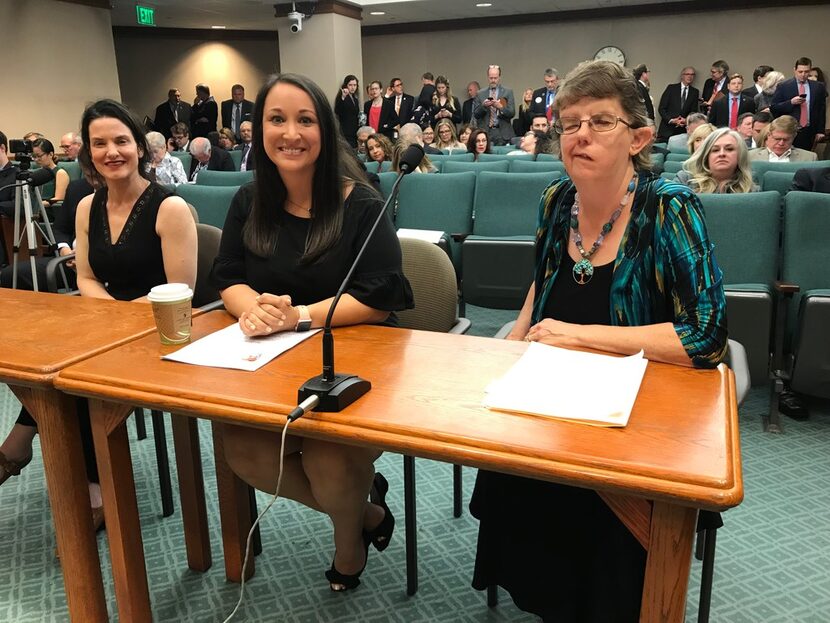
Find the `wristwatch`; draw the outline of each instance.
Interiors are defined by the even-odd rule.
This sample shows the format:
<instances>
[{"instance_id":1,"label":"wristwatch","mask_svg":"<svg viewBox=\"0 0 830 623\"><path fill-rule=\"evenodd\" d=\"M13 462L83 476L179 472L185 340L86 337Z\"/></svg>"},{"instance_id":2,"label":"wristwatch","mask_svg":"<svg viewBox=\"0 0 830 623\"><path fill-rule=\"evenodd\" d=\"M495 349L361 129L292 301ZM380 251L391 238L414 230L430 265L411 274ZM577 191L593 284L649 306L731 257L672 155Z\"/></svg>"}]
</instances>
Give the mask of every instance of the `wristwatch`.
<instances>
[{"instance_id":1,"label":"wristwatch","mask_svg":"<svg viewBox=\"0 0 830 623\"><path fill-rule=\"evenodd\" d=\"M309 312L307 306L303 305L299 305L295 307L298 313L298 320L294 331L301 332L308 331L312 325L312 320Z\"/></svg>"}]
</instances>

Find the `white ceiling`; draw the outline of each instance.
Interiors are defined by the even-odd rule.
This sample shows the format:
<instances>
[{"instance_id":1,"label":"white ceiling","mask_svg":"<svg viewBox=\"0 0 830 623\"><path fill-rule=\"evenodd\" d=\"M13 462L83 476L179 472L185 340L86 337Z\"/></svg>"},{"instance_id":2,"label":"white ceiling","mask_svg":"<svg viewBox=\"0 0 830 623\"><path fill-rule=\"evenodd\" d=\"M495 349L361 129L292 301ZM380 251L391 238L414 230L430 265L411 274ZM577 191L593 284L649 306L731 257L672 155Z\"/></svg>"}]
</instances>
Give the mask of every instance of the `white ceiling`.
<instances>
[{"instance_id":1,"label":"white ceiling","mask_svg":"<svg viewBox=\"0 0 830 623\"><path fill-rule=\"evenodd\" d=\"M631 5L654 4L666 4L661 0L489 0L491 7L475 7L480 0L350 0L355 4L363 5L363 26L375 26L398 23L502 16L506 15L607 8ZM206 29L212 26L224 26L228 29L247 30L277 30L277 21L274 16L273 0L138 0L138 4L155 8L155 22L157 27ZM136 0L111 0L113 6L112 23L117 26L136 26ZM386 15L378 16L369 15L373 11L383 11ZM286 0L279 0L283 5Z\"/></svg>"}]
</instances>

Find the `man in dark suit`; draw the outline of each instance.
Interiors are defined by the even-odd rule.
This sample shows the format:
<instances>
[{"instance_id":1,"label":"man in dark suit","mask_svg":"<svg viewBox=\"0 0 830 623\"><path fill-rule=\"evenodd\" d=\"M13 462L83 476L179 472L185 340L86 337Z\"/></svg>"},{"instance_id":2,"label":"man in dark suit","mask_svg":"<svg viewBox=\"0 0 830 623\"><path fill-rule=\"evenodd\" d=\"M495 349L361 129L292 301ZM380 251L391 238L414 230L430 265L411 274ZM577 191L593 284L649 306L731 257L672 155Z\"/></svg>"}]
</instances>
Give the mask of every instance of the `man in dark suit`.
<instances>
[{"instance_id":1,"label":"man in dark suit","mask_svg":"<svg viewBox=\"0 0 830 623\"><path fill-rule=\"evenodd\" d=\"M232 98L221 103L221 109L222 127L230 128L239 142L240 139L240 127L243 121L251 120L253 112L253 103L245 98L245 91L243 86L239 84L234 84L231 91Z\"/></svg>"},{"instance_id":2,"label":"man in dark suit","mask_svg":"<svg viewBox=\"0 0 830 623\"><path fill-rule=\"evenodd\" d=\"M712 105L713 101L719 92L725 95L728 91L728 80L729 66L724 60L718 60L713 63L710 72L710 77L705 81L701 97L703 101L701 105L702 112L708 112L708 108Z\"/></svg>"},{"instance_id":3,"label":"man in dark suit","mask_svg":"<svg viewBox=\"0 0 830 623\"><path fill-rule=\"evenodd\" d=\"M826 86L820 82L808 80L808 76L812 66L811 60L806 57L801 57L795 61L794 78L782 81L776 89L770 107L770 111L775 118L785 115L790 115L798 121L799 129L793 144L797 148L808 150L812 150L815 142L824 138L824 133L826 126L826 103L827 93Z\"/></svg>"},{"instance_id":4,"label":"man in dark suit","mask_svg":"<svg viewBox=\"0 0 830 623\"><path fill-rule=\"evenodd\" d=\"M658 107L658 111L661 118L658 135L658 142L665 142L672 136L686 133L686 117L693 112L697 112L699 107L699 90L691 86L697 73L693 67L684 67L681 73L679 83L671 84L667 86L662 95Z\"/></svg>"},{"instance_id":5,"label":"man in dark suit","mask_svg":"<svg viewBox=\"0 0 830 623\"><path fill-rule=\"evenodd\" d=\"M765 77L769 72L774 70L773 66L763 65L759 65L753 72L753 80L754 84L744 89L743 94L752 99L763 90L763 82Z\"/></svg>"},{"instance_id":6,"label":"man in dark suit","mask_svg":"<svg viewBox=\"0 0 830 623\"><path fill-rule=\"evenodd\" d=\"M472 81L467 86L468 99L462 104L462 124L471 124L475 122L474 109L476 102L476 98L480 89L480 84L476 81Z\"/></svg>"},{"instance_id":7,"label":"man in dark suit","mask_svg":"<svg viewBox=\"0 0 830 623\"><path fill-rule=\"evenodd\" d=\"M401 78L393 78L390 82L389 91L386 97L392 101L399 119L399 127L409 122L412 116L415 101L414 96L405 93Z\"/></svg>"},{"instance_id":8,"label":"man in dark suit","mask_svg":"<svg viewBox=\"0 0 830 623\"><path fill-rule=\"evenodd\" d=\"M738 118L744 113L755 113L755 101L743 94L743 77L739 74L734 74L729 77L728 86L728 95L715 101L712 105L709 115L709 122L717 127L729 127L733 130L737 129Z\"/></svg>"},{"instance_id":9,"label":"man in dark suit","mask_svg":"<svg viewBox=\"0 0 830 623\"><path fill-rule=\"evenodd\" d=\"M830 193L830 167L824 168L810 168L800 169L795 173L793 183L791 190L824 193Z\"/></svg>"},{"instance_id":10,"label":"man in dark suit","mask_svg":"<svg viewBox=\"0 0 830 623\"><path fill-rule=\"evenodd\" d=\"M240 132L240 143L234 149L242 151L240 165L240 171L254 170L254 157L252 149L252 121L245 121L241 123Z\"/></svg>"},{"instance_id":11,"label":"man in dark suit","mask_svg":"<svg viewBox=\"0 0 830 623\"><path fill-rule=\"evenodd\" d=\"M655 120L655 115L654 106L649 91L650 84L649 79L649 70L645 64L641 64L633 69L634 76L637 81L638 90L642 99L643 99L647 115L650 119Z\"/></svg>"},{"instance_id":12,"label":"man in dark suit","mask_svg":"<svg viewBox=\"0 0 830 623\"><path fill-rule=\"evenodd\" d=\"M191 109L191 121L190 128L192 137L206 137L209 132L217 130L218 107L214 98L210 94L210 90L208 86L204 84L198 84L196 87L196 97L193 105Z\"/></svg>"},{"instance_id":13,"label":"man in dark suit","mask_svg":"<svg viewBox=\"0 0 830 623\"><path fill-rule=\"evenodd\" d=\"M549 124L552 120L552 107L559 81L558 73L557 69L549 68L544 71L544 80L545 86L534 91L532 96L530 110L531 115L543 114L547 117Z\"/></svg>"},{"instance_id":14,"label":"man in dark suit","mask_svg":"<svg viewBox=\"0 0 830 623\"><path fill-rule=\"evenodd\" d=\"M235 171L233 162L227 151L219 147L212 147L209 140L203 137L198 137L191 140L190 145L190 152L192 156L191 166L188 178L191 183L195 181L198 174L201 170L205 169L217 171Z\"/></svg>"},{"instance_id":15,"label":"man in dark suit","mask_svg":"<svg viewBox=\"0 0 830 623\"><path fill-rule=\"evenodd\" d=\"M168 91L168 100L162 103L156 108L153 123L156 130L164 135L168 140L172 137L171 128L177 123L182 123L189 124L191 113L191 106L185 102L182 102L179 89L173 88Z\"/></svg>"}]
</instances>

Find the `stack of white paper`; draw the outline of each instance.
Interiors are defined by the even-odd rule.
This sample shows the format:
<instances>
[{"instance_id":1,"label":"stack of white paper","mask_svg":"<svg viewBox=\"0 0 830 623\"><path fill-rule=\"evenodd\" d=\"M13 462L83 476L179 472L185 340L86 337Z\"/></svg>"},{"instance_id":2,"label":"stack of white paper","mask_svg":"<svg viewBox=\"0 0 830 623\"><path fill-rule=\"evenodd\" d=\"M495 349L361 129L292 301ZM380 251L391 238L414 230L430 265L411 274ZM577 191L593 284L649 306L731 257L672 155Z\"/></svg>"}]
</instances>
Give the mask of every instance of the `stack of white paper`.
<instances>
[{"instance_id":1,"label":"stack of white paper","mask_svg":"<svg viewBox=\"0 0 830 623\"><path fill-rule=\"evenodd\" d=\"M548 416L601 426L626 427L648 362L643 356L643 352L627 357L615 357L569 350L533 342L519 361L501 378L494 381L487 387L484 405L490 409Z\"/></svg>"},{"instance_id":2,"label":"stack of white paper","mask_svg":"<svg viewBox=\"0 0 830 623\"><path fill-rule=\"evenodd\" d=\"M260 337L246 337L242 332L240 326L236 323L223 329L208 335L179 350L162 357L162 359L197 365L255 371L279 355L315 334L318 330L303 332L288 331Z\"/></svg>"},{"instance_id":3,"label":"stack of white paper","mask_svg":"<svg viewBox=\"0 0 830 623\"><path fill-rule=\"evenodd\" d=\"M420 239L433 244L438 244L441 240L444 234L444 231L432 230L426 230L402 228L397 231L398 238Z\"/></svg>"}]
</instances>

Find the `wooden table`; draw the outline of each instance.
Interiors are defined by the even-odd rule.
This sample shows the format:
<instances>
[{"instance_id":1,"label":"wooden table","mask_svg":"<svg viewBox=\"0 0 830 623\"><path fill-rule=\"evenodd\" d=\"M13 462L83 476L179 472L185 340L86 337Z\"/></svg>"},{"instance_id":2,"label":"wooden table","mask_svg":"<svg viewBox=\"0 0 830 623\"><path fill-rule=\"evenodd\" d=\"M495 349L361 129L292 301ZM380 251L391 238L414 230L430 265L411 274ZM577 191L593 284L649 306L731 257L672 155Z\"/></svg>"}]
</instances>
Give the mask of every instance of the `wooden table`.
<instances>
[{"instance_id":1,"label":"wooden table","mask_svg":"<svg viewBox=\"0 0 830 623\"><path fill-rule=\"evenodd\" d=\"M74 399L54 389L53 381L60 370L81 360L122 344L140 335L156 331L150 305L2 289L0 296L0 382L6 382L38 423L45 474L63 572L69 613L72 621L87 623L108 620L97 547L92 524L86 475Z\"/></svg>"},{"instance_id":2,"label":"wooden table","mask_svg":"<svg viewBox=\"0 0 830 623\"><path fill-rule=\"evenodd\" d=\"M337 369L362 375L373 383L373 390L341 413L311 413L290 426L299 435L363 445L598 490L648 549L641 621L683 621L697 509L722 510L739 504L743 497L734 377L725 366L709 372L650 362L628 426L624 429L604 429L530 416L491 412L480 406L486 383L505 372L522 354L527 344L492 339L363 326L336 330ZM319 334L254 373L189 366L159 360L165 350L154 335L142 338L62 371L55 385L68 393L88 396L99 462L121 619L125 621L147 621L151 619L145 571L131 465L119 456L128 456L124 420L131 405L141 405L214 420L270 429L280 428L295 404L297 387L321 368ZM235 504L221 503L226 564L231 557L238 573L245 516L245 497L240 487L222 481L228 474L219 471L220 487L232 490ZM194 338L204 335L233 322L223 311L194 318ZM195 512L194 524L204 511L197 504ZM188 552L200 549L191 537Z\"/></svg>"}]
</instances>

